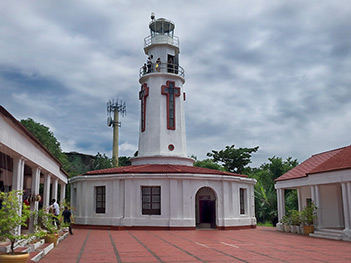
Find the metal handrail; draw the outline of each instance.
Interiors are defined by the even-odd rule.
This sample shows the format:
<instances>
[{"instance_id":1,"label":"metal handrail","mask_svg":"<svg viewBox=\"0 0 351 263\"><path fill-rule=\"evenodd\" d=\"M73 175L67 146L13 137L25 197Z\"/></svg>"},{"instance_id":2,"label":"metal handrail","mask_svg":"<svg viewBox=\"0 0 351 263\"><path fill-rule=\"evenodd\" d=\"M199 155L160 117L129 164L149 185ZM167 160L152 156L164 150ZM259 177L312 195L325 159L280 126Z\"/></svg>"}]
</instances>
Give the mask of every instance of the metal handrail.
<instances>
[{"instance_id":1,"label":"metal handrail","mask_svg":"<svg viewBox=\"0 0 351 263\"><path fill-rule=\"evenodd\" d=\"M177 36L173 36L173 37L166 35L158 34L156 35L150 35L144 38L144 46L145 48L150 46L153 44L169 44L175 46L179 48L179 39Z\"/></svg>"},{"instance_id":2,"label":"metal handrail","mask_svg":"<svg viewBox=\"0 0 351 263\"><path fill-rule=\"evenodd\" d=\"M184 78L185 74L184 73L184 69L180 66L176 64L168 63L163 63L159 64L153 63L153 64L142 66L139 71L139 77L141 77L150 73L166 73L178 75Z\"/></svg>"}]
</instances>

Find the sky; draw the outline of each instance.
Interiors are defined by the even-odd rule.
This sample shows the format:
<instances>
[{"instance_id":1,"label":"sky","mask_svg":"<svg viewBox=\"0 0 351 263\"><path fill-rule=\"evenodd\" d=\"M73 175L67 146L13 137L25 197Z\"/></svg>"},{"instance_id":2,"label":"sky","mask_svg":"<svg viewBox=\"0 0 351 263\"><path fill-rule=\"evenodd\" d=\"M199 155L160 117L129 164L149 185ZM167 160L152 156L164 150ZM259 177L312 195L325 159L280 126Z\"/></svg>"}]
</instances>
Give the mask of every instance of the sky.
<instances>
[{"instance_id":1,"label":"sky","mask_svg":"<svg viewBox=\"0 0 351 263\"><path fill-rule=\"evenodd\" d=\"M127 104L127 115L121 118L119 155L132 156L138 147L140 112L139 89L139 68L145 63L144 38L150 34L148 26L151 12L155 12L157 18L161 17L172 20L175 24L175 34L180 39L180 64L185 70L185 83L183 87L187 95L185 109L188 156L194 155L200 160L207 158L206 153L233 145L237 148L259 146L259 150L252 155L252 167L258 167L274 156L286 158L291 156L301 162L313 154L346 146L351 144L351 4L350 0L238 1L182 0L176 1L80 0L70 1L37 0L21 1L0 1L0 104L19 120L30 118L50 128L60 143L63 151L71 151L94 155L98 152L112 156L112 128L106 125L106 104L109 99L122 99Z\"/></svg>"}]
</instances>

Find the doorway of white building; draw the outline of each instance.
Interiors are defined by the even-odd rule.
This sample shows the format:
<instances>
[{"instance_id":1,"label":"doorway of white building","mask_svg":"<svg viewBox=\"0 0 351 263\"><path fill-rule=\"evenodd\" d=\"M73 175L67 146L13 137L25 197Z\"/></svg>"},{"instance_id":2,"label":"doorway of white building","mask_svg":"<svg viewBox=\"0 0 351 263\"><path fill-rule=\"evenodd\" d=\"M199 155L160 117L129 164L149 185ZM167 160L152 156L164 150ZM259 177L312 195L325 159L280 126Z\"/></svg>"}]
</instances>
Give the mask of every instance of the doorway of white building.
<instances>
[{"instance_id":1,"label":"doorway of white building","mask_svg":"<svg viewBox=\"0 0 351 263\"><path fill-rule=\"evenodd\" d=\"M196 217L196 227L199 228L216 228L216 194L213 189L212 189L208 187L201 187L196 194L196 201L195 205Z\"/></svg>"}]
</instances>

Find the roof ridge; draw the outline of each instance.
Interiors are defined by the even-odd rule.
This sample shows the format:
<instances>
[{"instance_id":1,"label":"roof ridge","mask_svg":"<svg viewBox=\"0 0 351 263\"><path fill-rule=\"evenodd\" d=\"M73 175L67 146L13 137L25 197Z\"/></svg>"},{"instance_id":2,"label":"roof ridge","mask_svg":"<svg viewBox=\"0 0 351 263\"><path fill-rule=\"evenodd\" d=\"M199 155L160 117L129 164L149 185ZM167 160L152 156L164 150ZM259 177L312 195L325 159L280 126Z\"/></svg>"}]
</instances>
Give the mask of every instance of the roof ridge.
<instances>
[{"instance_id":1,"label":"roof ridge","mask_svg":"<svg viewBox=\"0 0 351 263\"><path fill-rule=\"evenodd\" d=\"M207 168L193 166L170 164L144 164L142 165L135 165L103 169L91 171L86 172L84 175L95 175L112 174L116 173L117 174L125 174L140 173L144 174L155 173L174 174L178 173L193 174L207 174L222 175L226 175L244 177L249 177L241 174L218 170Z\"/></svg>"},{"instance_id":2,"label":"roof ridge","mask_svg":"<svg viewBox=\"0 0 351 263\"><path fill-rule=\"evenodd\" d=\"M335 165L331 165L333 167L329 167L327 170L325 167L325 165L329 165L334 162L338 160L343 158L343 155L348 154L349 150L351 153L351 147L347 146L340 149L339 150L337 153L332 156L331 156L326 160L307 173L308 174L312 174L321 172L321 168L324 169L325 169L325 171L329 171L340 170L349 169L349 167L344 167L346 166L340 167L335 167Z\"/></svg>"},{"instance_id":3,"label":"roof ridge","mask_svg":"<svg viewBox=\"0 0 351 263\"><path fill-rule=\"evenodd\" d=\"M349 145L347 146L341 147L339 148L326 151L318 153L311 155L311 157L320 155L325 154L330 152L339 151L344 149L348 147L351 147L351 145Z\"/></svg>"}]
</instances>

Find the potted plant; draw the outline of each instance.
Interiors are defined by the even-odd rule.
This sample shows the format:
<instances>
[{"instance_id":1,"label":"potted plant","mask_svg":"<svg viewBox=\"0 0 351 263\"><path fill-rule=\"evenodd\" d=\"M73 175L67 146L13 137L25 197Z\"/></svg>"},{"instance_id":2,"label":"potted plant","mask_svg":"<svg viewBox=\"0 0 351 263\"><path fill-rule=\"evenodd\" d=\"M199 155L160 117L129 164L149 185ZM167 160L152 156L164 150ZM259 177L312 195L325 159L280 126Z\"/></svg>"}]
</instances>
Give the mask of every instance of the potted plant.
<instances>
[{"instance_id":1,"label":"potted plant","mask_svg":"<svg viewBox=\"0 0 351 263\"><path fill-rule=\"evenodd\" d=\"M37 218L37 228L45 232L44 238L46 243L54 243L54 246L56 246L59 235L59 230L54 224L54 223L56 216L52 213L49 212L51 211L46 211L46 209L41 209L36 212Z\"/></svg>"},{"instance_id":2,"label":"potted plant","mask_svg":"<svg viewBox=\"0 0 351 263\"><path fill-rule=\"evenodd\" d=\"M284 227L284 231L286 232L290 232L290 217L286 215L282 217L282 222Z\"/></svg>"},{"instance_id":3,"label":"potted plant","mask_svg":"<svg viewBox=\"0 0 351 263\"><path fill-rule=\"evenodd\" d=\"M294 233L299 233L300 231L299 232L301 221L301 217L300 212L296 210L292 210L291 213L291 232Z\"/></svg>"},{"instance_id":4,"label":"potted plant","mask_svg":"<svg viewBox=\"0 0 351 263\"><path fill-rule=\"evenodd\" d=\"M43 236L41 232L32 233L26 234L20 233L20 226L27 226L26 221L32 215L28 206L22 203L22 199L23 191L11 191L7 193L0 192L1 207L0 208L0 239L5 240L9 240L11 244L11 251L7 253L0 254L0 262L27 262L29 257L29 253L17 252L14 251L16 241L23 240L33 238L34 236L38 237ZM22 211L20 214L19 212L22 207Z\"/></svg>"},{"instance_id":5,"label":"potted plant","mask_svg":"<svg viewBox=\"0 0 351 263\"><path fill-rule=\"evenodd\" d=\"M317 208L313 202L310 202L312 203L306 206L305 206L301 213L302 220L304 227L304 234L307 235L314 232L314 221L316 220L317 216Z\"/></svg>"}]
</instances>

